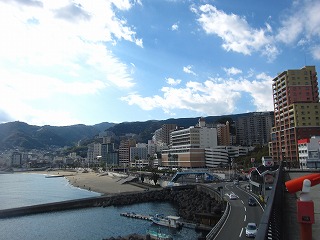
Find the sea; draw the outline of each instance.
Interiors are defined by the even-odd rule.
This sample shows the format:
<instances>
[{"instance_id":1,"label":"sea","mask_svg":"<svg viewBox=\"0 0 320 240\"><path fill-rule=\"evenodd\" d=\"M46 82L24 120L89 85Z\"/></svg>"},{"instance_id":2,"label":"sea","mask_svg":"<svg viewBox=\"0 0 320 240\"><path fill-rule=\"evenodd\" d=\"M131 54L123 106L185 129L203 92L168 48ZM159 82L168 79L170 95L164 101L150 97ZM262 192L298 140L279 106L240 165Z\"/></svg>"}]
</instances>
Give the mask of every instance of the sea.
<instances>
[{"instance_id":1,"label":"sea","mask_svg":"<svg viewBox=\"0 0 320 240\"><path fill-rule=\"evenodd\" d=\"M120 213L127 212L133 212L148 215L153 215L159 213L166 215L177 215L177 209L171 204L166 202L160 203L145 203L114 207L98 207L28 215L2 219L0 219L0 240L62 240L66 239L71 240L101 240L107 238L122 236L126 236L133 233L144 234L149 230L170 234L174 240L197 240L201 233L189 228L183 228L179 230L158 226L146 220L127 218L119 215ZM54 178L46 178L45 175L29 173L15 173L13 174L0 174L0 209L5 209L68 200L99 196L102 194L74 187L64 177Z\"/></svg>"}]
</instances>

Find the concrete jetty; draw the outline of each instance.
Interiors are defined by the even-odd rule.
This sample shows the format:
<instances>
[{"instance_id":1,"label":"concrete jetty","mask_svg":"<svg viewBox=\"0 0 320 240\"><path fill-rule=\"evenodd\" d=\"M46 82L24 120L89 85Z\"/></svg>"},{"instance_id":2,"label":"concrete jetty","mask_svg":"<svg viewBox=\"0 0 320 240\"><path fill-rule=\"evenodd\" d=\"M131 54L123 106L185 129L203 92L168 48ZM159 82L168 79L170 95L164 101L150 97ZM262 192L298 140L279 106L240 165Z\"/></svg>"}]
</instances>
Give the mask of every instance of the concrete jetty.
<instances>
[{"instance_id":1,"label":"concrete jetty","mask_svg":"<svg viewBox=\"0 0 320 240\"><path fill-rule=\"evenodd\" d=\"M60 211L72 209L82 208L98 206L100 202L107 198L108 197L102 196L98 196L100 197L95 197L82 199L72 200L57 202L42 204L28 206L9 209L6 209L0 210L0 219L2 218L6 218L26 215L57 211Z\"/></svg>"}]
</instances>

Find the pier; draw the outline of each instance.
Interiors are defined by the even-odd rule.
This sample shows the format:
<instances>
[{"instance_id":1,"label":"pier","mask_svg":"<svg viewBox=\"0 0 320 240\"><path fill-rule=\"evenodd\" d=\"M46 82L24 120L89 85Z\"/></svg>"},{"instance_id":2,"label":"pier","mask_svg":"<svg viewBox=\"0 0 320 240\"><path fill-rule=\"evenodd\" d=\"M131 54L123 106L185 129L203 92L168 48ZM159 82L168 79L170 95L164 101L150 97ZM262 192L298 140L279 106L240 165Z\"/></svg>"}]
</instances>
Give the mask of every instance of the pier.
<instances>
[{"instance_id":1,"label":"pier","mask_svg":"<svg viewBox=\"0 0 320 240\"><path fill-rule=\"evenodd\" d=\"M182 221L178 221L180 222L182 227L191 229L202 230L209 231L213 228L212 227L201 224L196 224ZM130 212L123 212L125 213L120 213L120 216L122 216L130 218L139 219L143 220L152 221L150 218L152 217L152 215L136 214L138 213Z\"/></svg>"},{"instance_id":2,"label":"pier","mask_svg":"<svg viewBox=\"0 0 320 240\"><path fill-rule=\"evenodd\" d=\"M151 218L151 215L147 216L148 215L137 214L133 212L132 213L128 212L124 212L126 213L122 213L119 215L131 218L146 220L147 220L151 221L150 216Z\"/></svg>"}]
</instances>

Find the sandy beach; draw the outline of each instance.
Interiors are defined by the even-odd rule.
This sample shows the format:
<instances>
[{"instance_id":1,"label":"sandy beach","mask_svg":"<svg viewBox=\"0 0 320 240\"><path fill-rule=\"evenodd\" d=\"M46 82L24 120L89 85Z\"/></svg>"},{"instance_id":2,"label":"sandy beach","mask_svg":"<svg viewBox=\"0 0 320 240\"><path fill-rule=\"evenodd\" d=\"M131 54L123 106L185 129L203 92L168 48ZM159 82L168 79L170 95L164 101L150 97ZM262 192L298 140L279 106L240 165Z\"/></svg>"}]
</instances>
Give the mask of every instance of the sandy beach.
<instances>
[{"instance_id":1,"label":"sandy beach","mask_svg":"<svg viewBox=\"0 0 320 240\"><path fill-rule=\"evenodd\" d=\"M68 179L68 180L73 186L85 189L103 194L117 193L126 192L140 191L144 191L144 188L141 188L128 183L124 184L118 183L121 179L120 177L105 175L107 174L101 174L93 172L89 172L85 173L81 172L65 171L64 170L60 171L53 171L31 172L34 173L45 174L53 176L63 176Z\"/></svg>"}]
</instances>

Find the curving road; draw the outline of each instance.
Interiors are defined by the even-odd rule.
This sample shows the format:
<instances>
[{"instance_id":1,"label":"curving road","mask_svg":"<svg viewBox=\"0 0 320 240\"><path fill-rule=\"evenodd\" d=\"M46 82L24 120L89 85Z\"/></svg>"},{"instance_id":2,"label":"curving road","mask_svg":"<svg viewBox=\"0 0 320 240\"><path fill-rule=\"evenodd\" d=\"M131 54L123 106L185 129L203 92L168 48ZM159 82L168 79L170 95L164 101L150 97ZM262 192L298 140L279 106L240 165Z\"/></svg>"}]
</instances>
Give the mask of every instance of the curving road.
<instances>
[{"instance_id":1,"label":"curving road","mask_svg":"<svg viewBox=\"0 0 320 240\"><path fill-rule=\"evenodd\" d=\"M233 239L248 239L245 235L245 227L249 222L253 222L259 225L260 220L263 213L263 209L261 205L253 206L248 206L248 200L250 196L250 193L242 189L239 185L235 185L232 183L220 183L219 186L223 186L224 190L225 198L229 201L231 208L228 216L225 222L221 228L218 232L214 239L216 240ZM232 193L236 194L239 198L236 200L230 200L228 196Z\"/></svg>"}]
</instances>

